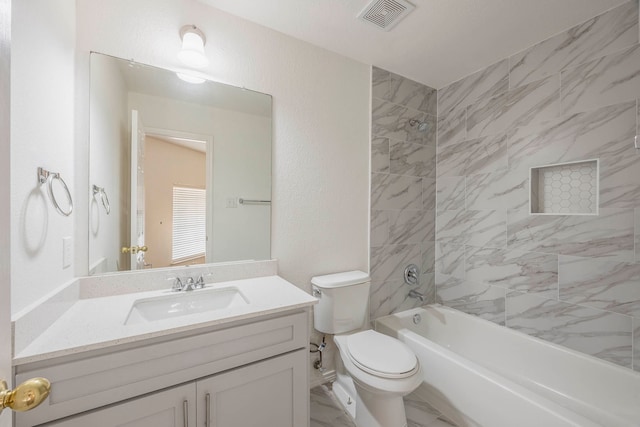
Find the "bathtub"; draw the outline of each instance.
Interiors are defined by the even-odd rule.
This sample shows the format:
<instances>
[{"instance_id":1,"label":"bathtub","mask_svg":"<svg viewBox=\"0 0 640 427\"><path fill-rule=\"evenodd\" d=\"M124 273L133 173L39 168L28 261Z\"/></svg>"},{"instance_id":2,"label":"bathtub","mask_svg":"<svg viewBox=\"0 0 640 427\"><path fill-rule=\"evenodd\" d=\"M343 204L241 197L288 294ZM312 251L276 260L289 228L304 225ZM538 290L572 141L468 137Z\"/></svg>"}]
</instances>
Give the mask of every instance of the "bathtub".
<instances>
[{"instance_id":1,"label":"bathtub","mask_svg":"<svg viewBox=\"0 0 640 427\"><path fill-rule=\"evenodd\" d=\"M441 305L430 305L377 319L374 328L382 333L398 338L409 346L416 354L422 366L424 381L415 393L461 427L567 427L640 427L640 374L613 364L527 335Z\"/></svg>"}]
</instances>

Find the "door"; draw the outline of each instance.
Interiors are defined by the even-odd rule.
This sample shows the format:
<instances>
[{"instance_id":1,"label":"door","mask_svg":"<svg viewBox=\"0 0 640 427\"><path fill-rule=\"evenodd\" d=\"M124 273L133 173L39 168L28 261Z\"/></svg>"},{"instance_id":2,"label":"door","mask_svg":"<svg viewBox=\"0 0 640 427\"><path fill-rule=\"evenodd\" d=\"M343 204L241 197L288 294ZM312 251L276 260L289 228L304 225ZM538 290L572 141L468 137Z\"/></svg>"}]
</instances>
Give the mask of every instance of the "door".
<instances>
[{"instance_id":1,"label":"door","mask_svg":"<svg viewBox=\"0 0 640 427\"><path fill-rule=\"evenodd\" d=\"M10 213L10 189L9 185L10 179L10 79L10 34L11 12L11 0L0 0L0 379L11 383L11 365L12 345L10 319L11 308L10 303ZM11 410L5 410L0 416L0 427L10 427L12 423Z\"/></svg>"},{"instance_id":2,"label":"door","mask_svg":"<svg viewBox=\"0 0 640 427\"><path fill-rule=\"evenodd\" d=\"M306 365L307 355L305 350L300 350L288 354L259 362L201 380L196 383L197 395L198 426L211 427L263 427L267 426L288 427L298 427L307 426L309 421L309 408L307 382L306 377L308 373Z\"/></svg>"},{"instance_id":3,"label":"door","mask_svg":"<svg viewBox=\"0 0 640 427\"><path fill-rule=\"evenodd\" d=\"M145 247L145 223L144 174L145 136L144 127L141 121L137 110L132 110L131 116L131 208L130 243L131 247ZM144 255L144 251L132 250L130 254L131 258L131 270L143 269L145 265Z\"/></svg>"},{"instance_id":4,"label":"door","mask_svg":"<svg viewBox=\"0 0 640 427\"><path fill-rule=\"evenodd\" d=\"M195 383L190 383L176 387L101 409L66 419L62 421L44 424L53 427L111 427L115 426L124 427L185 427L196 426L195 389Z\"/></svg>"}]
</instances>

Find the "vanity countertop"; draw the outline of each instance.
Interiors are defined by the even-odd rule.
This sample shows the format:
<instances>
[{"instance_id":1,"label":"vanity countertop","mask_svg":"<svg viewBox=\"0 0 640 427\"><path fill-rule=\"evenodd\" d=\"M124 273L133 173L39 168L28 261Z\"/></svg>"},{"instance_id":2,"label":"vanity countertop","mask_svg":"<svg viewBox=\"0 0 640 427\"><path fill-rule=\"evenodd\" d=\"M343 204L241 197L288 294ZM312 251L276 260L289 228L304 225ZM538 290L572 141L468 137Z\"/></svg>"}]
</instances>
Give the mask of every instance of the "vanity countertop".
<instances>
[{"instance_id":1,"label":"vanity countertop","mask_svg":"<svg viewBox=\"0 0 640 427\"><path fill-rule=\"evenodd\" d=\"M204 292L229 288L237 288L248 300L249 304L152 321L132 324L125 324L134 303L139 300L176 294L168 290L142 292L96 298L80 299L76 302L38 337L14 357L14 365L20 365L39 361L55 357L65 356L168 335L246 320L311 306L317 302L315 298L278 276L268 276L206 285L204 289L189 291L193 295Z\"/></svg>"}]
</instances>

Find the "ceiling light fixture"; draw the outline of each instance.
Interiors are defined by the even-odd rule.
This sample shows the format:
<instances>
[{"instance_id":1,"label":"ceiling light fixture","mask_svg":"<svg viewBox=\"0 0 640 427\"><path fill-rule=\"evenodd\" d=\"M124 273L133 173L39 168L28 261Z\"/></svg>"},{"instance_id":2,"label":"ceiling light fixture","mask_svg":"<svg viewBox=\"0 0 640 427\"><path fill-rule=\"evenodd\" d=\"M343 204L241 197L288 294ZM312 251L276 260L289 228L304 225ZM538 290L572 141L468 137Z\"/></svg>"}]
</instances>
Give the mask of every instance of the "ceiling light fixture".
<instances>
[{"instance_id":1,"label":"ceiling light fixture","mask_svg":"<svg viewBox=\"0 0 640 427\"><path fill-rule=\"evenodd\" d=\"M178 72L176 73L177 77L186 82L194 84L200 84L205 82L206 80L207 79L203 78L183 73Z\"/></svg>"},{"instance_id":2,"label":"ceiling light fixture","mask_svg":"<svg viewBox=\"0 0 640 427\"><path fill-rule=\"evenodd\" d=\"M195 68L203 68L208 65L209 61L204 52L204 46L206 42L206 38L203 32L194 25L185 25L180 30L180 34L182 41L182 47L178 55L178 59L187 66Z\"/></svg>"}]
</instances>

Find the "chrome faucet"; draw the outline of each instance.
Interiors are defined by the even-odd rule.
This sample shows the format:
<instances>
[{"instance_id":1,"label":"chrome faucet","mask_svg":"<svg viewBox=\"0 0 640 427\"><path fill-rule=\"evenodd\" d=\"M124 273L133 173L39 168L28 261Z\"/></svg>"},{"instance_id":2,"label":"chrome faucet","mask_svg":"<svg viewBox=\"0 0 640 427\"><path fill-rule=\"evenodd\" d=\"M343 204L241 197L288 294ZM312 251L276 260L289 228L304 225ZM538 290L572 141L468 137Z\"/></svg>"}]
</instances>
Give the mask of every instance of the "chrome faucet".
<instances>
[{"instance_id":1,"label":"chrome faucet","mask_svg":"<svg viewBox=\"0 0 640 427\"><path fill-rule=\"evenodd\" d=\"M175 277L173 280L173 284L171 290L175 292L186 291L191 291L195 289L200 289L205 286L204 279L202 273L195 281L192 277L188 277L184 280L179 277Z\"/></svg>"},{"instance_id":2,"label":"chrome faucet","mask_svg":"<svg viewBox=\"0 0 640 427\"><path fill-rule=\"evenodd\" d=\"M425 300L425 296L421 293L417 291L414 289L413 289L409 292L408 296L412 298L416 298L420 300L420 302L424 302Z\"/></svg>"}]
</instances>

